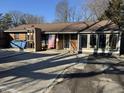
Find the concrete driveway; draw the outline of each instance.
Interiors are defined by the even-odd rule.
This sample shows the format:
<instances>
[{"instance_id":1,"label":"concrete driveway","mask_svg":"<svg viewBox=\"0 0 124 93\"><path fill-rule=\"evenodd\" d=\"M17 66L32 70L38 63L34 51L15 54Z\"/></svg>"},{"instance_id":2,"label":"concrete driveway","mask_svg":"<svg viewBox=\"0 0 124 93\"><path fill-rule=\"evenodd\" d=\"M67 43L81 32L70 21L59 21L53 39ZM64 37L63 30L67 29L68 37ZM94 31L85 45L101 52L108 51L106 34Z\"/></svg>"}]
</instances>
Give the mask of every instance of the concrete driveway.
<instances>
[{"instance_id":1,"label":"concrete driveway","mask_svg":"<svg viewBox=\"0 0 124 93\"><path fill-rule=\"evenodd\" d=\"M99 56L92 56L88 55L87 58L86 63L81 61L84 61L84 59L82 59L81 58L80 63L82 62L82 65L85 64L83 69L81 68L79 68L80 67L78 64L78 66L79 69L76 69L74 68L75 66L69 69L68 70L63 76L64 80L63 81L58 83L54 86L50 92L51 93L124 93L124 61L121 60L113 56L109 57Z\"/></svg>"},{"instance_id":2,"label":"concrete driveway","mask_svg":"<svg viewBox=\"0 0 124 93\"><path fill-rule=\"evenodd\" d=\"M90 87L93 85L93 87L97 88L98 86L94 86L97 85L99 85L99 81L101 82L99 87L106 87L105 88L103 93L111 93L110 90L114 87L116 86L115 90L119 89L116 91L112 92L113 93L124 93L119 91L123 91L123 87L122 85L124 81L123 77L124 71L123 64L116 64L120 62L124 63L123 62L123 60L121 60L115 57L94 57L89 55L79 54L77 55L68 53L68 51L64 51L48 50L49 51L44 51L36 53L30 52L24 52L23 51L21 55L16 55L8 57L0 58L0 93L46 93L56 80L66 79L68 80L67 84L65 83L58 83L60 84L55 86L58 86L54 88L52 92L48 92L51 93L73 93L73 90L78 91L77 93L82 93L82 91L85 93L100 93L98 92L92 92L96 90ZM67 74L62 72L66 70L69 67L72 67L72 70ZM5 51L0 53L13 54L18 52L10 51ZM81 73L79 73L79 75L72 71L75 69L80 69ZM72 87L72 90L68 91L72 91L72 92L68 92L66 91ZM58 75L63 75L62 77ZM118 82L116 83L112 84L114 83L113 82ZM108 81L112 81L108 83ZM94 83L95 81L95 85L94 85Z\"/></svg>"},{"instance_id":3,"label":"concrete driveway","mask_svg":"<svg viewBox=\"0 0 124 93\"><path fill-rule=\"evenodd\" d=\"M74 55L67 53L69 52L63 51L44 51L46 52L34 53L25 53L21 55L14 56L2 59L0 59L0 91L2 91L4 93L8 92L13 93L44 93L48 87L50 87L53 82L56 78L65 68L75 64L79 61L77 57L78 56L74 54ZM82 57L85 55L81 55Z\"/></svg>"}]
</instances>

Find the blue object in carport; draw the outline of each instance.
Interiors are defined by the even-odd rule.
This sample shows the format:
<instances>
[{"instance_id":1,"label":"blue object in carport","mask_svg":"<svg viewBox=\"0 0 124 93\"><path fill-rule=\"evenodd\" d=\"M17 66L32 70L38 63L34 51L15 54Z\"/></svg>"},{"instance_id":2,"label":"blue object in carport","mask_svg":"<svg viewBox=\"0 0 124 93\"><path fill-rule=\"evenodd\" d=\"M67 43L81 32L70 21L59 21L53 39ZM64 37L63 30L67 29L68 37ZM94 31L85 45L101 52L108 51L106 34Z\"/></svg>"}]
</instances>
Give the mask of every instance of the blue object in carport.
<instances>
[{"instance_id":1,"label":"blue object in carport","mask_svg":"<svg viewBox=\"0 0 124 93\"><path fill-rule=\"evenodd\" d=\"M13 48L17 48L24 49L26 46L27 42L22 40L12 40L10 43L10 44Z\"/></svg>"}]
</instances>

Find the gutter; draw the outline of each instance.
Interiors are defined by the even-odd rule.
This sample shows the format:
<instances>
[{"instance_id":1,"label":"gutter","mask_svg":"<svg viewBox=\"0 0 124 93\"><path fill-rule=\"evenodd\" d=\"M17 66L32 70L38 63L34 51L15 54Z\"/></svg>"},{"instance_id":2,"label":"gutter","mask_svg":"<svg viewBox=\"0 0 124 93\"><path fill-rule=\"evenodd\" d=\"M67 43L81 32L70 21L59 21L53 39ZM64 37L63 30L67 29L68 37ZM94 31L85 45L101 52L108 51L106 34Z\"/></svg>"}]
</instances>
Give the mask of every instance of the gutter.
<instances>
[{"instance_id":1,"label":"gutter","mask_svg":"<svg viewBox=\"0 0 124 93\"><path fill-rule=\"evenodd\" d=\"M77 34L79 32L43 32L46 34Z\"/></svg>"},{"instance_id":2,"label":"gutter","mask_svg":"<svg viewBox=\"0 0 124 93\"><path fill-rule=\"evenodd\" d=\"M4 32L8 33L11 32L27 32L27 30L5 30Z\"/></svg>"}]
</instances>

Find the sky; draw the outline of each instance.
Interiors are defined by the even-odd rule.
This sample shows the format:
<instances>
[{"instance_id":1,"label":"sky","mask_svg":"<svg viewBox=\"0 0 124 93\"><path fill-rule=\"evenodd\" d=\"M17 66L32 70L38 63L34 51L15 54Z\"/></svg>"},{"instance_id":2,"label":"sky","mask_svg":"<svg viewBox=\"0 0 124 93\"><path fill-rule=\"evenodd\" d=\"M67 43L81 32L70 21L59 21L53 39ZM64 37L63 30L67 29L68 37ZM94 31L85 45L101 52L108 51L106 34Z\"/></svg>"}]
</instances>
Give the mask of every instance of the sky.
<instances>
[{"instance_id":1,"label":"sky","mask_svg":"<svg viewBox=\"0 0 124 93\"><path fill-rule=\"evenodd\" d=\"M44 16L45 20L48 22L53 22L55 18L55 7L57 3L58 2L61 0L0 0L0 13L6 13L10 11L21 11L21 12L33 14L33 15ZM70 7L71 6L78 6L86 2L88 0L69 0Z\"/></svg>"}]
</instances>

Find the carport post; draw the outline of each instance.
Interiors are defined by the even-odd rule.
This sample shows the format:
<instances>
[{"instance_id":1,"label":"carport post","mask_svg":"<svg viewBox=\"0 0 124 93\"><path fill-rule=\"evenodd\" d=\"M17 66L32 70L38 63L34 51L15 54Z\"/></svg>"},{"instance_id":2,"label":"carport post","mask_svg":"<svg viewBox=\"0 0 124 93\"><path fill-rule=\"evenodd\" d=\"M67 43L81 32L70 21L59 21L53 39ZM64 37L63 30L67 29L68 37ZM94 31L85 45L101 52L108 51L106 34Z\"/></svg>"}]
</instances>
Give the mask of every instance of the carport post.
<instances>
[{"instance_id":1,"label":"carport post","mask_svg":"<svg viewBox=\"0 0 124 93\"><path fill-rule=\"evenodd\" d=\"M77 51L78 53L82 53L81 46L81 36L78 32L78 36L77 45Z\"/></svg>"}]
</instances>

